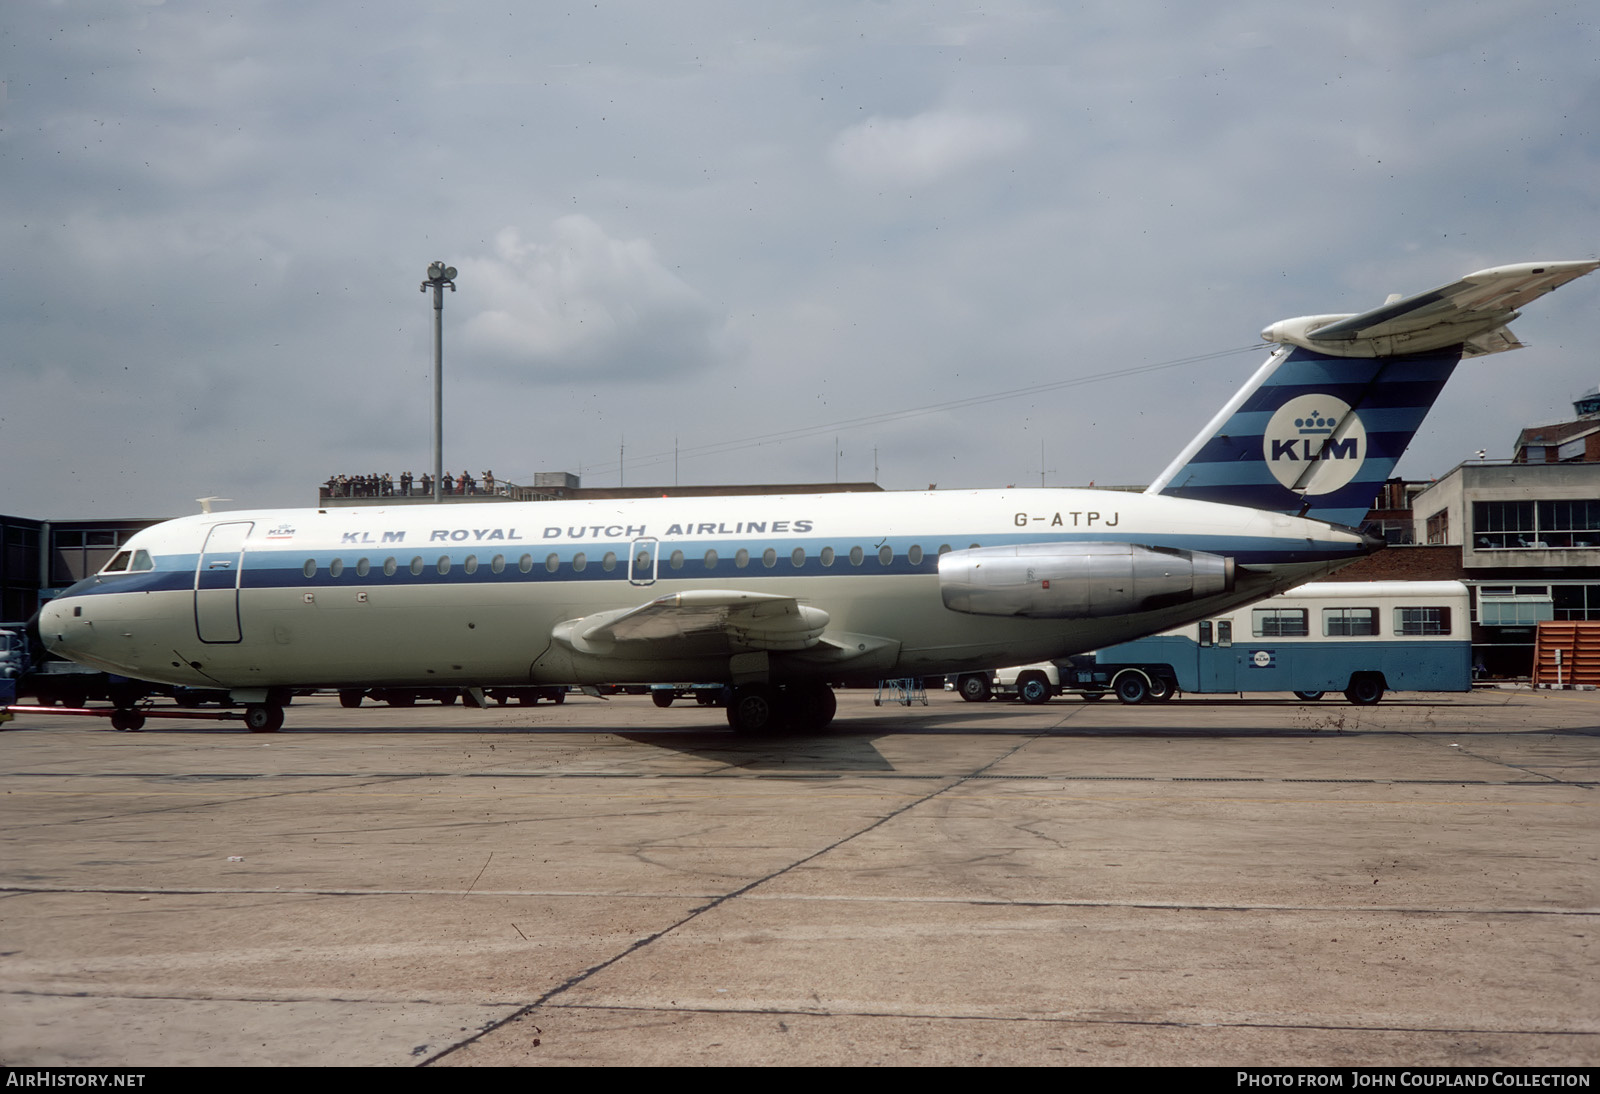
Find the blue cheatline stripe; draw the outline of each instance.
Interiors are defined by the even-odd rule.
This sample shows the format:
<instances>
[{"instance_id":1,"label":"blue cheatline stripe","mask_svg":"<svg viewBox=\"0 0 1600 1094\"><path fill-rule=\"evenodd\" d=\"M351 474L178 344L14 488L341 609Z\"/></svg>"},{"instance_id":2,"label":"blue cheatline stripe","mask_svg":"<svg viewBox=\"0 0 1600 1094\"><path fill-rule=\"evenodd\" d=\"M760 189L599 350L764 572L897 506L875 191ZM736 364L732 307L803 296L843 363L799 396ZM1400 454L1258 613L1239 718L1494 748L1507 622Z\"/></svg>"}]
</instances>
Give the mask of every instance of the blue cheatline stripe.
<instances>
[{"instance_id":1,"label":"blue cheatline stripe","mask_svg":"<svg viewBox=\"0 0 1600 1094\"><path fill-rule=\"evenodd\" d=\"M892 541L893 557L886 567L866 544L861 565L850 564L849 550L825 539L769 541L778 551L773 567L764 566L760 547L752 547L749 564L741 569L735 564L733 551L719 551L716 567L705 567L705 545L665 541L654 578L659 584L684 579L707 585L717 581L805 577L866 577L936 575L939 543L949 542L953 550L964 550L976 542L985 547L1054 542L1065 548L1080 542L1123 542L1179 548L1233 557L1242 564L1289 563L1347 558L1360 552L1350 544L1336 541L1313 542L1219 535L1184 535L1116 534L1114 530L1090 529L1073 534L1042 535L1036 530L1020 529L1013 533L976 537L929 537ZM496 574L482 554L475 572L468 574L464 564L472 550L434 550L419 554L424 563L418 575L409 570L415 551L402 555L362 556L334 549L299 551L277 549L246 551L241 584L244 589L360 589L432 586L500 586L544 583L629 582L627 544L568 544L554 550L528 551L533 561L527 573L519 568L521 553L507 559L503 571ZM196 555L157 557L157 569L140 573L107 575L82 582L63 593L62 597L133 592L191 592L194 588ZM836 556L832 566L824 566L819 553L824 546L835 546ZM803 564L795 567L789 554L797 545L807 548ZM606 572L600 560L609 549L618 555L614 569ZM912 564L906 553L913 544L923 546L922 561ZM685 556L681 570L670 566L671 551L682 549ZM366 556L371 567L365 577L356 573L356 562ZM387 576L381 567L388 557L396 558L396 573ZM574 554L587 555L585 570L574 570ZM337 578L330 571L330 564L337 559L345 565ZM446 573L438 573L439 557L451 560ZM556 570L547 570L546 557L557 555ZM309 578L303 568L309 558L316 566Z\"/></svg>"}]
</instances>

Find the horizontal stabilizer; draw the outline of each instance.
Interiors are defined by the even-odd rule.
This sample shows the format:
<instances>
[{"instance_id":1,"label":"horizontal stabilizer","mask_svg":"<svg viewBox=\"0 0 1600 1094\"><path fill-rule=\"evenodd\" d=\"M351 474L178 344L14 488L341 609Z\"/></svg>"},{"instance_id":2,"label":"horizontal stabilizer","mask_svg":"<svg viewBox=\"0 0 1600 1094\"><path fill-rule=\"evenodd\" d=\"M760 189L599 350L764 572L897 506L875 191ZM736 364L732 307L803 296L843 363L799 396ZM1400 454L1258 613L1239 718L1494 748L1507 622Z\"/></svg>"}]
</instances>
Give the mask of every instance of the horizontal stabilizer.
<instances>
[{"instance_id":1,"label":"horizontal stabilizer","mask_svg":"<svg viewBox=\"0 0 1600 1094\"><path fill-rule=\"evenodd\" d=\"M1379 357L1428 352L1462 344L1468 357L1518 348L1522 345L1504 327L1531 301L1600 266L1595 260L1514 264L1482 270L1440 288L1395 300L1361 314L1299 317L1274 324L1261 333L1265 341L1297 346L1336 356Z\"/></svg>"}]
</instances>

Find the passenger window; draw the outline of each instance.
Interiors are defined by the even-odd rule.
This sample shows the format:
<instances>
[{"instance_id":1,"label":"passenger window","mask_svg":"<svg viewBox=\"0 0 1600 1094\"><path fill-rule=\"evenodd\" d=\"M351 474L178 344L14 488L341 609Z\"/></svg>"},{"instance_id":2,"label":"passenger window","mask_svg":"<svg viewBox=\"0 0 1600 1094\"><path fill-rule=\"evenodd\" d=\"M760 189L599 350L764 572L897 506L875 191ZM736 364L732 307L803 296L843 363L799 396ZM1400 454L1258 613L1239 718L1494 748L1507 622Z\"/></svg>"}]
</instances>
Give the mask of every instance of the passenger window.
<instances>
[{"instance_id":1,"label":"passenger window","mask_svg":"<svg viewBox=\"0 0 1600 1094\"><path fill-rule=\"evenodd\" d=\"M586 569L587 563L586 553L580 552L574 555L571 565L573 572L582 572Z\"/></svg>"},{"instance_id":2,"label":"passenger window","mask_svg":"<svg viewBox=\"0 0 1600 1094\"><path fill-rule=\"evenodd\" d=\"M859 566L862 564L864 557L863 549L859 546L855 546L851 548L849 557L852 566Z\"/></svg>"},{"instance_id":3,"label":"passenger window","mask_svg":"<svg viewBox=\"0 0 1600 1094\"><path fill-rule=\"evenodd\" d=\"M796 547L791 553L791 562L794 567L799 568L804 566L806 557L806 553L803 547Z\"/></svg>"},{"instance_id":4,"label":"passenger window","mask_svg":"<svg viewBox=\"0 0 1600 1094\"><path fill-rule=\"evenodd\" d=\"M749 553L747 549L740 548L737 552L735 558L735 562L736 568L742 569L747 567L749 562Z\"/></svg>"},{"instance_id":5,"label":"passenger window","mask_svg":"<svg viewBox=\"0 0 1600 1094\"><path fill-rule=\"evenodd\" d=\"M1309 633L1307 611L1303 609L1273 608L1263 609L1259 608L1252 611L1252 633L1254 637L1306 637Z\"/></svg>"},{"instance_id":6,"label":"passenger window","mask_svg":"<svg viewBox=\"0 0 1600 1094\"><path fill-rule=\"evenodd\" d=\"M603 556L602 563L602 568L604 572L611 572L615 570L617 563L617 555L613 552L608 552Z\"/></svg>"},{"instance_id":7,"label":"passenger window","mask_svg":"<svg viewBox=\"0 0 1600 1094\"><path fill-rule=\"evenodd\" d=\"M335 558L330 564L329 569L329 573L331 577L337 578L342 575L344 568L344 564L342 559Z\"/></svg>"},{"instance_id":8,"label":"passenger window","mask_svg":"<svg viewBox=\"0 0 1600 1094\"><path fill-rule=\"evenodd\" d=\"M764 550L762 557L763 566L767 568L772 568L776 562L776 550L770 547Z\"/></svg>"},{"instance_id":9,"label":"passenger window","mask_svg":"<svg viewBox=\"0 0 1600 1094\"><path fill-rule=\"evenodd\" d=\"M415 556L411 562L409 568L410 572L414 575L420 575L424 567L424 559L420 556Z\"/></svg>"},{"instance_id":10,"label":"passenger window","mask_svg":"<svg viewBox=\"0 0 1600 1094\"><path fill-rule=\"evenodd\" d=\"M370 571L370 561L364 557L359 559L356 568L357 575L361 577L367 577Z\"/></svg>"},{"instance_id":11,"label":"passenger window","mask_svg":"<svg viewBox=\"0 0 1600 1094\"><path fill-rule=\"evenodd\" d=\"M1327 637L1346 637L1373 636L1378 635L1377 608L1324 608L1322 613L1323 617L1323 634Z\"/></svg>"},{"instance_id":12,"label":"passenger window","mask_svg":"<svg viewBox=\"0 0 1600 1094\"><path fill-rule=\"evenodd\" d=\"M835 554L834 550L831 546L823 548L820 554L821 564L825 567L831 567L835 560Z\"/></svg>"},{"instance_id":13,"label":"passenger window","mask_svg":"<svg viewBox=\"0 0 1600 1094\"><path fill-rule=\"evenodd\" d=\"M923 550L920 545L913 545L908 551L907 556L908 562L914 566L921 564L923 557Z\"/></svg>"},{"instance_id":14,"label":"passenger window","mask_svg":"<svg viewBox=\"0 0 1600 1094\"><path fill-rule=\"evenodd\" d=\"M530 573L533 565L533 560L531 554L525 554L519 558L518 566L519 571L525 574Z\"/></svg>"},{"instance_id":15,"label":"passenger window","mask_svg":"<svg viewBox=\"0 0 1600 1094\"><path fill-rule=\"evenodd\" d=\"M436 572L442 576L449 573L452 567L452 561L449 556L442 556L437 560L436 567Z\"/></svg>"},{"instance_id":16,"label":"passenger window","mask_svg":"<svg viewBox=\"0 0 1600 1094\"><path fill-rule=\"evenodd\" d=\"M478 567L478 561L475 555L468 555L464 562L464 569L467 574L474 574Z\"/></svg>"},{"instance_id":17,"label":"passenger window","mask_svg":"<svg viewBox=\"0 0 1600 1094\"><path fill-rule=\"evenodd\" d=\"M1395 633L1404 636L1448 636L1451 632L1451 616L1450 607L1399 607L1395 609Z\"/></svg>"},{"instance_id":18,"label":"passenger window","mask_svg":"<svg viewBox=\"0 0 1600 1094\"><path fill-rule=\"evenodd\" d=\"M704 556L704 565L706 570L712 570L716 568L718 561L717 552L713 549L709 549Z\"/></svg>"},{"instance_id":19,"label":"passenger window","mask_svg":"<svg viewBox=\"0 0 1600 1094\"><path fill-rule=\"evenodd\" d=\"M311 578L315 576L317 569L317 564L314 558L308 558L303 565L303 573L306 578Z\"/></svg>"},{"instance_id":20,"label":"passenger window","mask_svg":"<svg viewBox=\"0 0 1600 1094\"><path fill-rule=\"evenodd\" d=\"M498 554L492 558L490 567L492 572L497 574L502 573L505 567L505 556Z\"/></svg>"},{"instance_id":21,"label":"passenger window","mask_svg":"<svg viewBox=\"0 0 1600 1094\"><path fill-rule=\"evenodd\" d=\"M685 557L683 550L674 550L669 558L669 565L671 569L676 570L682 569Z\"/></svg>"},{"instance_id":22,"label":"passenger window","mask_svg":"<svg viewBox=\"0 0 1600 1094\"><path fill-rule=\"evenodd\" d=\"M393 557L388 557L383 564L383 571L386 576L393 576L397 571L397 560Z\"/></svg>"},{"instance_id":23,"label":"passenger window","mask_svg":"<svg viewBox=\"0 0 1600 1094\"><path fill-rule=\"evenodd\" d=\"M556 573L559 567L559 558L557 554L553 552L548 554L545 563L545 569L550 573Z\"/></svg>"},{"instance_id":24,"label":"passenger window","mask_svg":"<svg viewBox=\"0 0 1600 1094\"><path fill-rule=\"evenodd\" d=\"M889 545L885 545L878 550L878 559L881 565L887 567L892 563L893 557L893 549Z\"/></svg>"}]
</instances>

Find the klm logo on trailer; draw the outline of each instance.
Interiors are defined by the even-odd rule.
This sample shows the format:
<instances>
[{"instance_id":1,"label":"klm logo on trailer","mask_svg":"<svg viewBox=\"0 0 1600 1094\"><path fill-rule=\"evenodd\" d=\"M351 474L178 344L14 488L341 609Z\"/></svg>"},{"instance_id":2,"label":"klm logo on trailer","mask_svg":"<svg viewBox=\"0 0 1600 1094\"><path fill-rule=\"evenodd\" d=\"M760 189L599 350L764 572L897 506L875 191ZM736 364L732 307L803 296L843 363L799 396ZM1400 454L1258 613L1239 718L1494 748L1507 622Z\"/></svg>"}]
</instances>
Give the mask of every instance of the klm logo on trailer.
<instances>
[{"instance_id":1,"label":"klm logo on trailer","mask_svg":"<svg viewBox=\"0 0 1600 1094\"><path fill-rule=\"evenodd\" d=\"M1327 395L1303 395L1287 401L1272 415L1263 437L1263 455L1275 479L1283 486L1308 494L1330 494L1352 481L1361 469L1367 453L1367 435L1361 420L1344 401Z\"/></svg>"}]
</instances>

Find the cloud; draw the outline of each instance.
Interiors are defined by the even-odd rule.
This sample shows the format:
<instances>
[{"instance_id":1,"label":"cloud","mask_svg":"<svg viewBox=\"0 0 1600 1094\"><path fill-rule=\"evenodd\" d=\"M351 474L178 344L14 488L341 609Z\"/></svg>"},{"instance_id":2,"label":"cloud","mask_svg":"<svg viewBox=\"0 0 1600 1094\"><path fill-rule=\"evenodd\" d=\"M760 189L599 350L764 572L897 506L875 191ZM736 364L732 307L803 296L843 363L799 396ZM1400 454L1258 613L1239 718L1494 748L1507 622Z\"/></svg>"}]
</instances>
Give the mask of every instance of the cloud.
<instances>
[{"instance_id":1,"label":"cloud","mask_svg":"<svg viewBox=\"0 0 1600 1094\"><path fill-rule=\"evenodd\" d=\"M839 133L827 153L830 164L845 177L871 183L925 185L984 161L1003 157L1021 148L1028 138L1028 126L1021 120L1004 114L954 111L928 111L908 118L872 117Z\"/></svg>"},{"instance_id":2,"label":"cloud","mask_svg":"<svg viewBox=\"0 0 1600 1094\"><path fill-rule=\"evenodd\" d=\"M554 222L550 242L527 242L515 226L501 230L494 241L494 255L461 263L460 286L488 304L465 323L464 339L469 351L505 368L527 370L530 377L663 380L709 367L727 357L725 320L692 288L663 265L649 241L614 239L587 215L569 215Z\"/></svg>"}]
</instances>

